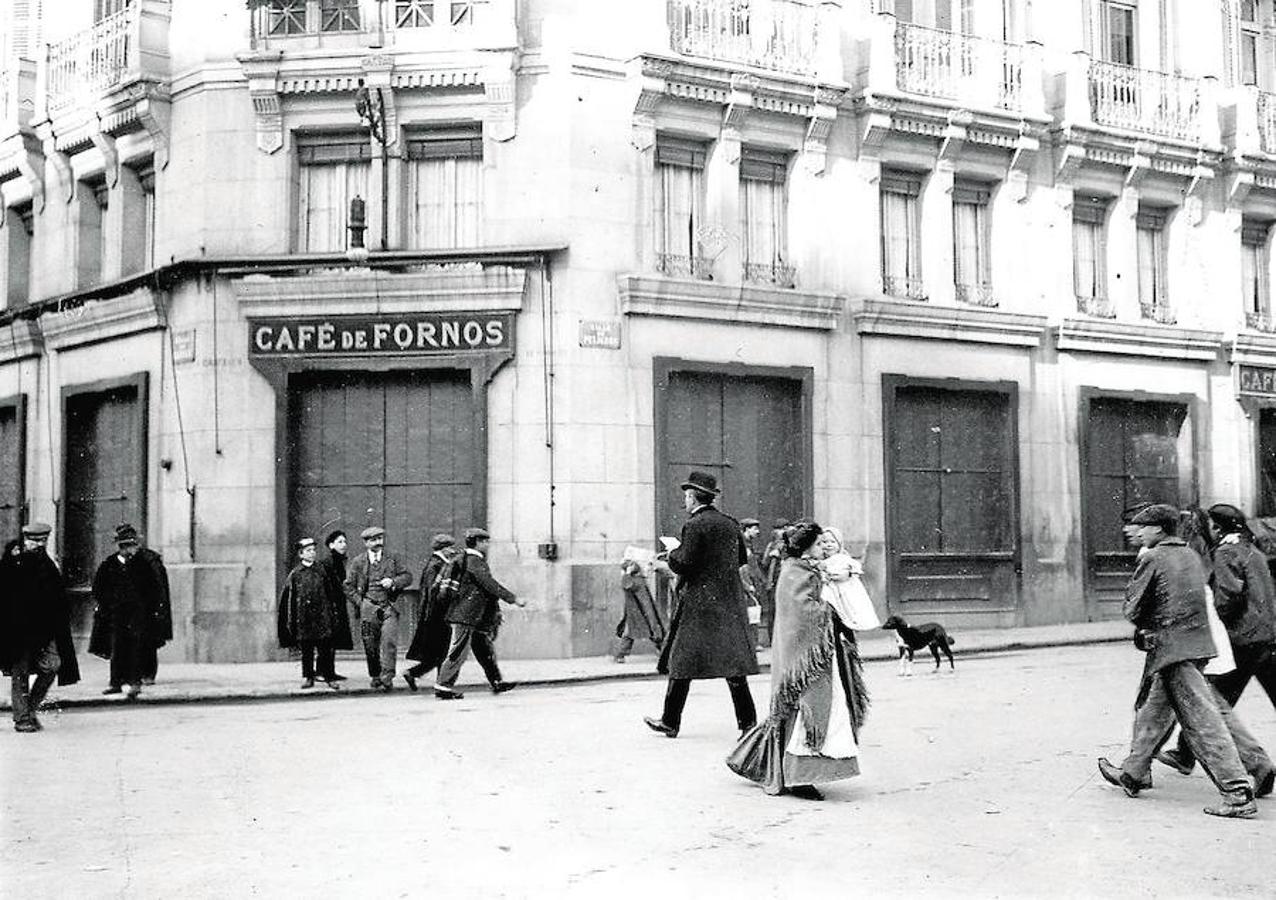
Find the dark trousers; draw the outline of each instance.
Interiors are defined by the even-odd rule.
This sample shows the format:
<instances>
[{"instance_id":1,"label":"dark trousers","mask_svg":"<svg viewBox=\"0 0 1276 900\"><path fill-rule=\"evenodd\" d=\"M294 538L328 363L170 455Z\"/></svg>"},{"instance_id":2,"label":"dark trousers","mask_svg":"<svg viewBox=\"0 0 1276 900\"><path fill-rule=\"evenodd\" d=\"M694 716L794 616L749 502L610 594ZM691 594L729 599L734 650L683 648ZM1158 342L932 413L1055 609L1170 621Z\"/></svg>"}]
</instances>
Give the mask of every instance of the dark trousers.
<instances>
[{"instance_id":1,"label":"dark trousers","mask_svg":"<svg viewBox=\"0 0 1276 900\"><path fill-rule=\"evenodd\" d=\"M1257 679L1272 703L1276 707L1276 645L1249 645L1232 648L1236 666L1231 672L1206 676L1229 707L1234 707L1239 701L1244 691L1252 679ZM1180 730L1177 749L1180 759L1190 767L1197 759L1184 735ZM1247 769L1250 763L1246 760Z\"/></svg>"},{"instance_id":2,"label":"dark trousers","mask_svg":"<svg viewBox=\"0 0 1276 900\"><path fill-rule=\"evenodd\" d=\"M361 607L361 633L369 676L374 680L386 684L391 684L395 677L397 653L397 637L399 618L398 610L392 605L379 606L365 600Z\"/></svg>"},{"instance_id":3,"label":"dark trousers","mask_svg":"<svg viewBox=\"0 0 1276 900\"><path fill-rule=\"evenodd\" d=\"M145 681L155 681L158 667L157 647L147 641L142 648L140 658L140 676Z\"/></svg>"},{"instance_id":4,"label":"dark trousers","mask_svg":"<svg viewBox=\"0 0 1276 900\"><path fill-rule=\"evenodd\" d=\"M140 685L143 674L146 647L144 637L125 628L116 628L111 632L111 653L109 671L109 682L111 686L118 687L127 684L136 686Z\"/></svg>"},{"instance_id":5,"label":"dark trousers","mask_svg":"<svg viewBox=\"0 0 1276 900\"><path fill-rule=\"evenodd\" d=\"M467 625L453 624L451 640L447 656L439 667L436 683L441 686L449 688L455 685L461 669L472 650L488 681L494 685L501 682L502 678L495 654L493 637L489 632Z\"/></svg>"},{"instance_id":6,"label":"dark trousers","mask_svg":"<svg viewBox=\"0 0 1276 900\"><path fill-rule=\"evenodd\" d=\"M11 696L12 714L15 724L36 722L36 713L55 680L61 661L53 642L41 650L21 653L13 661L11 668ZM31 674L35 674L34 685L30 679Z\"/></svg>"},{"instance_id":7,"label":"dark trousers","mask_svg":"<svg viewBox=\"0 0 1276 900\"><path fill-rule=\"evenodd\" d=\"M329 642L300 642L303 679L313 679L316 675L316 657L318 662L317 669L319 677L325 679L334 674L335 660L335 651Z\"/></svg>"},{"instance_id":8,"label":"dark trousers","mask_svg":"<svg viewBox=\"0 0 1276 900\"><path fill-rule=\"evenodd\" d=\"M753 727L757 722L756 709L745 676L725 678L729 689L738 728L743 730ZM661 718L664 724L676 730L680 729L683 710L689 694L691 679L679 678L670 678L668 683L663 713Z\"/></svg>"}]
</instances>

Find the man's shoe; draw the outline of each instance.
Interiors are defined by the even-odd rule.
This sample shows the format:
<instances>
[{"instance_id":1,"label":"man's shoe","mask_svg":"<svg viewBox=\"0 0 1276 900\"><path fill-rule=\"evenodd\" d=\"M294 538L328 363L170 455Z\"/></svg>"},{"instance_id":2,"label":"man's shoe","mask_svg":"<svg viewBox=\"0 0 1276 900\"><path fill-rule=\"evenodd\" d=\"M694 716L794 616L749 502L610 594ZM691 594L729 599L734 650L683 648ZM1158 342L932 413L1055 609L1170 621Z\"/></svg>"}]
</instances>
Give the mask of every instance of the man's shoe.
<instances>
[{"instance_id":1,"label":"man's shoe","mask_svg":"<svg viewBox=\"0 0 1276 900\"><path fill-rule=\"evenodd\" d=\"M434 691L436 699L443 700L458 700L463 698L464 693L436 685Z\"/></svg>"},{"instance_id":2,"label":"man's shoe","mask_svg":"<svg viewBox=\"0 0 1276 900\"><path fill-rule=\"evenodd\" d=\"M1151 787L1151 781L1139 782L1127 774L1119 767L1113 765L1105 758L1098 758L1098 766L1101 776L1111 784L1122 788L1126 795L1132 798L1137 797L1140 791Z\"/></svg>"},{"instance_id":3,"label":"man's shoe","mask_svg":"<svg viewBox=\"0 0 1276 900\"><path fill-rule=\"evenodd\" d=\"M1217 806L1203 808L1203 812L1208 815L1226 818L1254 818L1257 814L1257 806L1252 798L1247 798L1238 803L1227 800Z\"/></svg>"},{"instance_id":4,"label":"man's shoe","mask_svg":"<svg viewBox=\"0 0 1276 900\"><path fill-rule=\"evenodd\" d=\"M379 677L375 677L370 680L370 687L374 690L380 689L381 685L381 681Z\"/></svg>"},{"instance_id":5,"label":"man's shoe","mask_svg":"<svg viewBox=\"0 0 1276 900\"><path fill-rule=\"evenodd\" d=\"M381 678L380 685L380 690L386 693L393 691L393 676L389 679Z\"/></svg>"},{"instance_id":6,"label":"man's shoe","mask_svg":"<svg viewBox=\"0 0 1276 900\"><path fill-rule=\"evenodd\" d=\"M134 700L140 695L141 691L140 685L131 685L125 692L125 698L128 700Z\"/></svg>"},{"instance_id":7,"label":"man's shoe","mask_svg":"<svg viewBox=\"0 0 1276 900\"><path fill-rule=\"evenodd\" d=\"M122 693L122 687L118 685L110 685L108 688L102 691L102 695L113 695Z\"/></svg>"},{"instance_id":8,"label":"man's shoe","mask_svg":"<svg viewBox=\"0 0 1276 900\"><path fill-rule=\"evenodd\" d=\"M401 676L411 692L418 692L418 687L416 677L409 671L405 671Z\"/></svg>"},{"instance_id":9,"label":"man's shoe","mask_svg":"<svg viewBox=\"0 0 1276 900\"><path fill-rule=\"evenodd\" d=\"M514 689L519 685L519 682L505 681L498 681L500 682L493 683L491 687L493 693L498 695Z\"/></svg>"},{"instance_id":10,"label":"man's shoe","mask_svg":"<svg viewBox=\"0 0 1276 900\"><path fill-rule=\"evenodd\" d=\"M1177 750L1170 749L1160 752L1155 755L1156 760L1185 776L1191 775L1194 768L1194 762L1190 764L1181 757Z\"/></svg>"},{"instance_id":11,"label":"man's shoe","mask_svg":"<svg viewBox=\"0 0 1276 900\"><path fill-rule=\"evenodd\" d=\"M1254 797L1258 798L1264 798L1271 795L1276 784L1276 769L1270 769L1263 776L1255 781Z\"/></svg>"},{"instance_id":12,"label":"man's shoe","mask_svg":"<svg viewBox=\"0 0 1276 900\"><path fill-rule=\"evenodd\" d=\"M332 682L338 682L342 681L347 680L347 677L333 672L327 675L325 680Z\"/></svg>"},{"instance_id":13,"label":"man's shoe","mask_svg":"<svg viewBox=\"0 0 1276 900\"><path fill-rule=\"evenodd\" d=\"M28 721L23 721L15 723L14 730L21 733L33 733L39 730L38 726L34 722Z\"/></svg>"},{"instance_id":14,"label":"man's shoe","mask_svg":"<svg viewBox=\"0 0 1276 900\"><path fill-rule=\"evenodd\" d=\"M300 687L304 690L313 688L316 681L312 678L307 677L303 681Z\"/></svg>"},{"instance_id":15,"label":"man's shoe","mask_svg":"<svg viewBox=\"0 0 1276 900\"><path fill-rule=\"evenodd\" d=\"M645 724L654 731L663 735L669 738L677 738L679 730L666 724L660 719L649 717L644 717Z\"/></svg>"},{"instance_id":16,"label":"man's shoe","mask_svg":"<svg viewBox=\"0 0 1276 900\"><path fill-rule=\"evenodd\" d=\"M146 686L155 685L155 678L141 678L141 684Z\"/></svg>"}]
</instances>

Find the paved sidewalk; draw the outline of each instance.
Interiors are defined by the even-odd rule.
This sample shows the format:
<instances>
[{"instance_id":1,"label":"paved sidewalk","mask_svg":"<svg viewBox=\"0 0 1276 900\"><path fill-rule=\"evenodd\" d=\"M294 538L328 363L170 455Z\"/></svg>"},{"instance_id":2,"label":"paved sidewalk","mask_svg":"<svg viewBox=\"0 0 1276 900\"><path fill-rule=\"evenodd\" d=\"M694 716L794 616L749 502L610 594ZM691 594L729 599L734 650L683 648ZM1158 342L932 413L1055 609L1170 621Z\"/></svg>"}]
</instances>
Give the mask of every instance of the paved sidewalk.
<instances>
[{"instance_id":1,"label":"paved sidewalk","mask_svg":"<svg viewBox=\"0 0 1276 900\"><path fill-rule=\"evenodd\" d=\"M158 684L146 687L135 703L147 705L204 702L227 702L286 698L325 698L372 693L362 659L338 660L338 670L348 677L335 692L319 681L314 688L302 691L299 661L233 664L167 663L161 658ZM1034 648L1125 641L1132 635L1132 627L1123 620L1034 627L961 631L955 634L954 652L959 666L962 656ZM658 678L654 655L631 655L625 663L617 664L608 657L533 660L511 659L500 662L506 679L528 685L551 685L625 679ZM81 682L69 687L53 687L50 704L62 708L98 707L131 702L120 696L102 696L108 677L108 662L80 652ZM882 631L860 634L861 655L867 660L896 659L897 653L893 635ZM484 689L480 667L471 659L458 686ZM932 666L930 654L923 650L915 662L917 672L924 675ZM763 672L769 669L769 650L758 653ZM394 693L408 693L402 678L397 678ZM422 693L428 693L432 674L420 682ZM10 709L7 688L0 703L0 709Z\"/></svg>"}]
</instances>

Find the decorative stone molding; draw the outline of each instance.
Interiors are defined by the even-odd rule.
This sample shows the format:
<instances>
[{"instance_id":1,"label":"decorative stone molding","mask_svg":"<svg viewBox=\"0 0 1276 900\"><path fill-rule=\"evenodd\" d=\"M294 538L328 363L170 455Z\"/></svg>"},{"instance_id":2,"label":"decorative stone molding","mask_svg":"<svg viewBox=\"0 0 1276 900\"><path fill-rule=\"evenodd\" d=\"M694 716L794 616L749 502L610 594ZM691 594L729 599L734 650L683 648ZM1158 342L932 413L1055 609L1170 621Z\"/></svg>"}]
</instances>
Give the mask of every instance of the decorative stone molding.
<instances>
[{"instance_id":1,"label":"decorative stone molding","mask_svg":"<svg viewBox=\"0 0 1276 900\"><path fill-rule=\"evenodd\" d=\"M844 297L830 293L780 289L753 285L729 286L706 281L666 278L661 275L620 275L617 280L622 312L627 315L707 320L724 323L802 328L831 331L837 328L846 302Z\"/></svg>"},{"instance_id":2,"label":"decorative stone molding","mask_svg":"<svg viewBox=\"0 0 1276 900\"><path fill-rule=\"evenodd\" d=\"M1245 364L1276 368L1276 335L1263 333L1253 333L1241 331L1237 334L1231 348L1230 359L1231 364Z\"/></svg>"},{"instance_id":3,"label":"decorative stone molding","mask_svg":"<svg viewBox=\"0 0 1276 900\"><path fill-rule=\"evenodd\" d=\"M114 139L109 135L98 132L92 135L92 142L101 154L104 160L104 176L108 186L113 189L117 186L119 178L119 156Z\"/></svg>"},{"instance_id":4,"label":"decorative stone molding","mask_svg":"<svg viewBox=\"0 0 1276 900\"><path fill-rule=\"evenodd\" d=\"M886 336L1034 348L1040 345L1047 328L1047 317L973 308L937 306L931 304L869 299L861 301L851 315L855 329L861 335Z\"/></svg>"},{"instance_id":5,"label":"decorative stone molding","mask_svg":"<svg viewBox=\"0 0 1276 900\"><path fill-rule=\"evenodd\" d=\"M384 104L384 120L382 133L385 137L387 146L392 146L398 141L397 112L396 96L393 86L393 58L385 53L363 58L362 63L365 84L369 90L380 89L380 99Z\"/></svg>"},{"instance_id":6,"label":"decorative stone molding","mask_svg":"<svg viewBox=\"0 0 1276 900\"><path fill-rule=\"evenodd\" d=\"M275 50L240 54L238 58L247 77L250 97L256 119L256 144L261 153L273 154L283 146L283 132L279 73L282 51Z\"/></svg>"},{"instance_id":7,"label":"decorative stone molding","mask_svg":"<svg viewBox=\"0 0 1276 900\"><path fill-rule=\"evenodd\" d=\"M1214 361L1223 345L1223 334L1218 332L1127 323L1107 320L1077 319L1065 319L1056 334L1056 347L1060 351L1154 357L1160 359Z\"/></svg>"},{"instance_id":8,"label":"decorative stone molding","mask_svg":"<svg viewBox=\"0 0 1276 900\"><path fill-rule=\"evenodd\" d=\"M486 107L484 118L484 137L500 142L505 142L515 138L517 131L516 102L516 88L515 75L511 66L507 64L503 66L495 65L487 67L483 74L483 85Z\"/></svg>"},{"instance_id":9,"label":"decorative stone molding","mask_svg":"<svg viewBox=\"0 0 1276 900\"><path fill-rule=\"evenodd\" d=\"M280 276L250 275L232 278L232 289L244 316L332 315L434 311L516 311L522 309L526 277L525 269L501 266L459 265L406 273L393 273L363 269L341 269L313 274Z\"/></svg>"},{"instance_id":10,"label":"decorative stone molding","mask_svg":"<svg viewBox=\"0 0 1276 900\"><path fill-rule=\"evenodd\" d=\"M34 209L41 212L44 208L45 184L44 174L45 164L42 144L38 137L27 128L0 142L0 184L14 176L19 176L26 180L32 195Z\"/></svg>"},{"instance_id":11,"label":"decorative stone molding","mask_svg":"<svg viewBox=\"0 0 1276 900\"><path fill-rule=\"evenodd\" d=\"M39 323L30 320L18 319L0 328L0 363L8 363L39 356L43 353L44 343Z\"/></svg>"},{"instance_id":12,"label":"decorative stone molding","mask_svg":"<svg viewBox=\"0 0 1276 900\"><path fill-rule=\"evenodd\" d=\"M46 348L60 350L161 328L165 325L161 297L146 288L139 288L128 294L114 299L86 303L57 312L45 313L39 320Z\"/></svg>"}]
</instances>

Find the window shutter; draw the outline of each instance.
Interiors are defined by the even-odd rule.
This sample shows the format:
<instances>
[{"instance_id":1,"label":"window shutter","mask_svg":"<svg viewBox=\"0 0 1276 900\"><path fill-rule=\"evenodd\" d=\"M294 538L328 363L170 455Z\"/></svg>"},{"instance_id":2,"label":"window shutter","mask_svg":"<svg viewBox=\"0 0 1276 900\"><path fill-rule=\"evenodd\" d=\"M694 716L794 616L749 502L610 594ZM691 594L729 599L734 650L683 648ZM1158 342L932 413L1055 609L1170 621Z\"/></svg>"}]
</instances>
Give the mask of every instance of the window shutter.
<instances>
[{"instance_id":1,"label":"window shutter","mask_svg":"<svg viewBox=\"0 0 1276 900\"><path fill-rule=\"evenodd\" d=\"M408 141L408 158L413 160L430 159L483 159L483 147L481 125L475 124L471 126L461 126L437 129L409 136Z\"/></svg>"},{"instance_id":2,"label":"window shutter","mask_svg":"<svg viewBox=\"0 0 1276 900\"><path fill-rule=\"evenodd\" d=\"M786 181L788 158L785 154L745 147L742 151L740 163L740 180L762 181L782 186Z\"/></svg>"},{"instance_id":3,"label":"window shutter","mask_svg":"<svg viewBox=\"0 0 1276 900\"><path fill-rule=\"evenodd\" d=\"M920 197L923 176L919 173L895 170L882 171L880 182L880 188L883 193L899 194L911 197Z\"/></svg>"},{"instance_id":4,"label":"window shutter","mask_svg":"<svg viewBox=\"0 0 1276 900\"><path fill-rule=\"evenodd\" d=\"M312 134L297 136L297 150L299 162L303 165L319 165L351 162L370 161L372 157L371 146L368 136L361 134Z\"/></svg>"},{"instance_id":5,"label":"window shutter","mask_svg":"<svg viewBox=\"0 0 1276 900\"><path fill-rule=\"evenodd\" d=\"M658 165L665 165L699 169L704 169L706 162L707 153L705 144L676 138L658 137L655 160Z\"/></svg>"}]
</instances>

